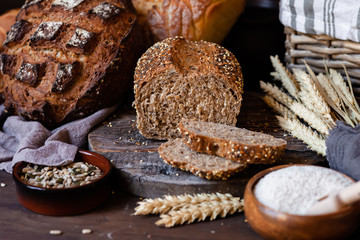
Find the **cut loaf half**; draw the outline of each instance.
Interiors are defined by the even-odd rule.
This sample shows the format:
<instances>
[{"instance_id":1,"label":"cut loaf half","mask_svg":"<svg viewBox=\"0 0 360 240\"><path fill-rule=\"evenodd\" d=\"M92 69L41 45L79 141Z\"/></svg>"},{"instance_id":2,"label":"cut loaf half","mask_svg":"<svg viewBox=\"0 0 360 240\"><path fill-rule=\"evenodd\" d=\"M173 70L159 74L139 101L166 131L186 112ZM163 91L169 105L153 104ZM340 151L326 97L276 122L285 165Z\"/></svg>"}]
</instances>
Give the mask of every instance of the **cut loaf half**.
<instances>
[{"instance_id":1,"label":"cut loaf half","mask_svg":"<svg viewBox=\"0 0 360 240\"><path fill-rule=\"evenodd\" d=\"M178 124L182 118L188 118L232 125L236 124L242 101L243 81L241 68L234 55L224 48L214 43L202 41L189 41L181 37L175 37L159 42L146 51L139 60L135 72L135 99L134 103L137 113L137 126L142 135L148 138L161 140L179 138L180 134L178 130Z\"/></svg>"},{"instance_id":2,"label":"cut loaf half","mask_svg":"<svg viewBox=\"0 0 360 240\"><path fill-rule=\"evenodd\" d=\"M195 151L201 153L206 153L215 155L226 158L233 161L245 164L272 164L282 157L283 154L286 147L286 141L282 139L274 137L270 135L258 132L251 131L244 129L226 125L208 122L183 119L179 124L180 131L185 144Z\"/></svg>"},{"instance_id":3,"label":"cut loaf half","mask_svg":"<svg viewBox=\"0 0 360 240\"><path fill-rule=\"evenodd\" d=\"M159 147L158 152L165 162L173 166L192 173L203 178L209 179L220 179L225 180L232 175L244 169L246 165L239 163L234 162L227 159L212 155L198 153L192 150L186 145L184 143L179 137L178 139L170 140Z\"/></svg>"}]
</instances>

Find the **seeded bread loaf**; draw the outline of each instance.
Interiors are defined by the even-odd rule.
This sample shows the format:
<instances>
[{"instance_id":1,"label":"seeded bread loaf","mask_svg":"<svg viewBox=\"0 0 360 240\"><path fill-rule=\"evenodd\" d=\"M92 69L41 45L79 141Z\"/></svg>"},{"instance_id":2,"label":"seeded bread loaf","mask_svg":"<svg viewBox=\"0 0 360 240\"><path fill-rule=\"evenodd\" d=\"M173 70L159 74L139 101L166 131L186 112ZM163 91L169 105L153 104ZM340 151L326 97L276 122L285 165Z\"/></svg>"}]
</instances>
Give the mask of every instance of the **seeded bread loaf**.
<instances>
[{"instance_id":1,"label":"seeded bread loaf","mask_svg":"<svg viewBox=\"0 0 360 240\"><path fill-rule=\"evenodd\" d=\"M243 170L246 166L246 165L239 163L234 162L227 159L212 155L198 153L192 150L187 146L184 143L179 137L178 139L170 140L167 142L162 144L158 149L159 155L163 158L165 162L173 166L192 173L203 178L209 179L220 179L225 180L234 174Z\"/></svg>"},{"instance_id":2,"label":"seeded bread loaf","mask_svg":"<svg viewBox=\"0 0 360 240\"><path fill-rule=\"evenodd\" d=\"M244 129L226 125L200 121L195 121L184 119L179 123L179 127L184 143L196 152L212 154L223 157L236 162L247 164L271 164L283 156L286 145L286 141L282 139L274 137L270 135L258 132L251 131Z\"/></svg>"},{"instance_id":3,"label":"seeded bread loaf","mask_svg":"<svg viewBox=\"0 0 360 240\"><path fill-rule=\"evenodd\" d=\"M231 125L235 125L239 114L242 100L243 80L240 66L233 54L217 44L203 41L196 42L186 40L182 37L169 38L154 45L139 59L135 72L135 100L134 104L137 112L137 126L139 130L145 137L153 139L169 139L180 137L178 130L178 124L182 118L191 118L199 120L217 122Z\"/></svg>"},{"instance_id":4,"label":"seeded bread loaf","mask_svg":"<svg viewBox=\"0 0 360 240\"><path fill-rule=\"evenodd\" d=\"M23 6L17 17L17 21L11 28L4 43L4 50L0 56L0 69L4 75L1 80L4 84L5 107L10 111L31 120L37 120L48 126L56 126L68 121L86 116L104 107L116 104L132 86L132 75L137 61L136 51L142 47L136 45L137 37L137 32L135 28L136 12L130 0L27 0Z\"/></svg>"}]
</instances>

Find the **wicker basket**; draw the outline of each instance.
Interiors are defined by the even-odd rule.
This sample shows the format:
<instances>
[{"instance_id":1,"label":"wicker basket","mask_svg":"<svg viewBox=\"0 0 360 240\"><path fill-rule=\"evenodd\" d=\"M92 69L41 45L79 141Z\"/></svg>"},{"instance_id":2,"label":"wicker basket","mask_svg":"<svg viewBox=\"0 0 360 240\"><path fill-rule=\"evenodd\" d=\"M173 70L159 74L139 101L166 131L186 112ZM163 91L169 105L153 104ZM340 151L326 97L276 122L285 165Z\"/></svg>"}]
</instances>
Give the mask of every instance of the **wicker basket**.
<instances>
[{"instance_id":1,"label":"wicker basket","mask_svg":"<svg viewBox=\"0 0 360 240\"><path fill-rule=\"evenodd\" d=\"M285 57L286 63L288 68L305 68L303 60L316 72L325 72L324 62L328 66L326 67L335 69L344 75L345 75L343 66L346 67L352 83L356 97L360 97L360 43L351 41L346 41L333 38L326 35L317 35L305 34L288 27L285 27L286 40L285 44L286 50Z\"/></svg>"}]
</instances>

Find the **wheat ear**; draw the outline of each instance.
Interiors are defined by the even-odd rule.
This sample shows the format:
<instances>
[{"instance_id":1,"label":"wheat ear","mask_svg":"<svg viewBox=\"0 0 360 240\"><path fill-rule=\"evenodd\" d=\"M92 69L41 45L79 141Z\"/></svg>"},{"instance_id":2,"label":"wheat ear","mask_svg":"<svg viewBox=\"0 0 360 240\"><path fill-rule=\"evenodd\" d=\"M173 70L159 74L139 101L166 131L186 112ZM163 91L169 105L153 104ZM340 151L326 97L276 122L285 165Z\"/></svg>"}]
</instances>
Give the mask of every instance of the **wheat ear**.
<instances>
[{"instance_id":1,"label":"wheat ear","mask_svg":"<svg viewBox=\"0 0 360 240\"><path fill-rule=\"evenodd\" d=\"M314 83L317 87L319 91L321 96L323 96L323 97L328 105L333 109L349 124L354 127L355 125L347 113L347 110L344 108L337 106L325 92L320 85L317 78L315 74L305 61L304 62L304 63L309 73L312 78ZM335 87L333 88L335 89L342 100L341 103L343 102L347 102L347 104L351 107L352 107L342 93ZM360 114L357 112L355 112L356 115Z\"/></svg>"},{"instance_id":2,"label":"wheat ear","mask_svg":"<svg viewBox=\"0 0 360 240\"><path fill-rule=\"evenodd\" d=\"M306 144L307 144L310 149L324 156L326 156L326 146L324 138L320 135L313 131L312 130L311 128L307 127L298 120L296 119L285 118L280 116L277 116L278 121L279 119L279 124L282 128L291 133L294 137L298 138L304 142Z\"/></svg>"},{"instance_id":3,"label":"wheat ear","mask_svg":"<svg viewBox=\"0 0 360 240\"><path fill-rule=\"evenodd\" d=\"M160 214L183 207L183 206L191 204L195 205L203 202L214 201L223 201L232 199L234 197L230 194L226 194L216 193L208 194L202 193L200 194L196 194L192 195L186 194L176 196L166 195L162 198L149 199L145 199L137 203L139 205L135 209L134 215Z\"/></svg>"},{"instance_id":4,"label":"wheat ear","mask_svg":"<svg viewBox=\"0 0 360 240\"><path fill-rule=\"evenodd\" d=\"M345 66L343 64L344 72L345 72L349 87L351 92L351 96L353 100L355 108L356 108L356 113L359 113L360 112L360 108L358 103L355 97L355 96L352 85L349 75ZM357 124L359 123L358 121Z\"/></svg>"},{"instance_id":5,"label":"wheat ear","mask_svg":"<svg viewBox=\"0 0 360 240\"><path fill-rule=\"evenodd\" d=\"M274 68L276 72L275 74L272 74L276 79L281 81L284 87L292 96L296 97L299 90L298 84L293 76L283 65L280 61L277 55L275 57L271 56L270 55L270 59Z\"/></svg>"},{"instance_id":6,"label":"wheat ear","mask_svg":"<svg viewBox=\"0 0 360 240\"><path fill-rule=\"evenodd\" d=\"M265 92L279 102L288 107L292 105L293 99L280 89L276 86L266 82L260 81L260 86Z\"/></svg>"},{"instance_id":7,"label":"wheat ear","mask_svg":"<svg viewBox=\"0 0 360 240\"><path fill-rule=\"evenodd\" d=\"M335 88L337 92L343 101L347 108L349 108L352 112L351 116L355 116L354 121L355 119L354 124L350 123L345 117L345 121L346 121L354 126L360 121L359 107L357 103L353 94L351 83L349 78L348 77L348 81L350 88L350 90L347 86L345 81L339 73L332 69L330 69L330 73L329 75L332 80L332 82L335 86ZM343 111L348 112L346 109Z\"/></svg>"},{"instance_id":8,"label":"wheat ear","mask_svg":"<svg viewBox=\"0 0 360 240\"><path fill-rule=\"evenodd\" d=\"M317 76L319 82L321 86L325 91L326 93L334 103L335 104L339 107L340 107L341 101L336 91L332 85L332 84L328 77L321 73Z\"/></svg>"},{"instance_id":9,"label":"wheat ear","mask_svg":"<svg viewBox=\"0 0 360 240\"><path fill-rule=\"evenodd\" d=\"M299 92L299 96L301 100L305 105L307 108L324 116L324 118L330 123L335 125L334 121L331 116L331 111L328 105L320 93L313 80L312 80L310 75L306 74L303 70L299 69L293 69L294 73L295 76L299 83L301 91Z\"/></svg>"},{"instance_id":10,"label":"wheat ear","mask_svg":"<svg viewBox=\"0 0 360 240\"><path fill-rule=\"evenodd\" d=\"M264 102L275 111L281 115L285 117L292 118L297 118L297 116L287 107L277 101L272 97L268 95L265 95L263 98Z\"/></svg>"},{"instance_id":11,"label":"wheat ear","mask_svg":"<svg viewBox=\"0 0 360 240\"><path fill-rule=\"evenodd\" d=\"M182 208L176 211L171 211L166 214L162 214L160 217L161 219L154 223L159 226L164 226L168 228L177 225L181 225L185 223L189 224L195 221L203 221L208 218L212 220L216 219L219 216L223 218L230 214L243 211L244 202L238 198L232 198L234 199L219 201L212 201L199 203L198 205L189 205Z\"/></svg>"},{"instance_id":12,"label":"wheat ear","mask_svg":"<svg viewBox=\"0 0 360 240\"><path fill-rule=\"evenodd\" d=\"M304 120L313 128L322 134L326 135L326 137L329 133L329 127L330 127L328 123L322 119L321 115L319 115L305 107L302 103L295 102L291 105L290 109L298 116Z\"/></svg>"},{"instance_id":13,"label":"wheat ear","mask_svg":"<svg viewBox=\"0 0 360 240\"><path fill-rule=\"evenodd\" d=\"M332 82L336 87L335 89L338 89L342 93L349 103L354 104L353 98L349 88L348 87L341 74L337 72L337 71L333 69L329 69L329 76Z\"/></svg>"}]
</instances>

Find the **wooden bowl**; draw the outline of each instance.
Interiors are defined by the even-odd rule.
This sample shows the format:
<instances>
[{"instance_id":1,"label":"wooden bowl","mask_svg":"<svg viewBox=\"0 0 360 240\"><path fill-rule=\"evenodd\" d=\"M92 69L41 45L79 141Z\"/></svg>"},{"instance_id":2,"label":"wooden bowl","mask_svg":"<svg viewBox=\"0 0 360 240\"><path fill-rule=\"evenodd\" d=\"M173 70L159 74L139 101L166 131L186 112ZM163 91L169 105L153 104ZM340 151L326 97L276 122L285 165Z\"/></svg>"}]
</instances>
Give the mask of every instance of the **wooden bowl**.
<instances>
[{"instance_id":1,"label":"wooden bowl","mask_svg":"<svg viewBox=\"0 0 360 240\"><path fill-rule=\"evenodd\" d=\"M261 171L250 179L245 189L244 198L245 205L244 208L245 216L252 229L265 239L294 239L312 239L316 240L325 239L345 239L357 230L359 226L360 214L360 204L356 204L345 208L340 211L334 213L321 215L310 216L296 215L280 212L272 209L264 205L257 200L254 193L255 186L261 178L267 174L280 169L296 165L297 166L306 166L301 164L295 164L291 165L282 165L274 167Z\"/></svg>"},{"instance_id":2,"label":"wooden bowl","mask_svg":"<svg viewBox=\"0 0 360 240\"><path fill-rule=\"evenodd\" d=\"M83 161L98 167L104 174L98 179L86 185L69 188L54 189L34 186L26 184L23 180L20 179L21 171L28 163L23 162L17 163L13 169L13 178L16 184L16 189L18 201L26 208L37 213L45 215L61 216L62 215L73 215L82 213L90 210L96 207L104 201L108 197L111 192L110 176L112 167L109 161L104 157L96 153L80 150L79 151L76 157L76 161Z\"/></svg>"}]
</instances>

